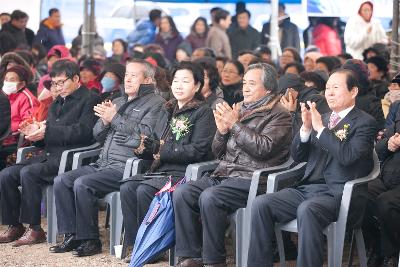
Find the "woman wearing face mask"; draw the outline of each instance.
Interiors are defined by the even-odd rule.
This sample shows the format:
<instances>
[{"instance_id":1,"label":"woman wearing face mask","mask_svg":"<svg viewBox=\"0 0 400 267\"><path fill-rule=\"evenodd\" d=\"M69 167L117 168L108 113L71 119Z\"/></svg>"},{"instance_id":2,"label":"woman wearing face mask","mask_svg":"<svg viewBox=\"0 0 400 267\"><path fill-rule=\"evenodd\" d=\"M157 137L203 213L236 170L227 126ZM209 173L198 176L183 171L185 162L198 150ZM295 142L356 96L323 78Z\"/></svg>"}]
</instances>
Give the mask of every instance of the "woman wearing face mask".
<instances>
[{"instance_id":1,"label":"woman wearing face mask","mask_svg":"<svg viewBox=\"0 0 400 267\"><path fill-rule=\"evenodd\" d=\"M123 64L115 63L110 65L106 65L104 70L102 74L100 75L101 79L102 90L101 97L102 102L110 100L111 101L120 96L124 91L123 84L125 73L126 68Z\"/></svg>"},{"instance_id":2,"label":"woman wearing face mask","mask_svg":"<svg viewBox=\"0 0 400 267\"><path fill-rule=\"evenodd\" d=\"M211 108L203 102L201 92L204 82L204 71L197 63L183 62L172 72L173 78L171 89L174 98L166 103L161 111L152 136L144 137L141 145L136 152L139 158L155 158L147 175L137 175L120 187L122 208L125 228L125 240L133 245L138 228L143 219L156 192L160 190L166 183L170 174L174 184L183 178L187 165L212 159L211 146L216 129Z\"/></svg>"},{"instance_id":3,"label":"woman wearing face mask","mask_svg":"<svg viewBox=\"0 0 400 267\"><path fill-rule=\"evenodd\" d=\"M386 117L385 128L387 128L392 124L393 124L396 118L396 115L400 107L400 73L398 73L390 82L388 87L389 91L382 100L382 107L385 117Z\"/></svg>"},{"instance_id":4,"label":"woman wearing face mask","mask_svg":"<svg viewBox=\"0 0 400 267\"><path fill-rule=\"evenodd\" d=\"M20 123L27 119L31 119L35 113L35 109L39 106L39 102L33 94L26 88L26 84L28 84L32 76L30 70L21 66L17 65L10 68L5 72L5 76L3 84L2 91L7 95L10 102L11 110L11 129L12 135L4 140L3 145L7 146L11 146L16 145L17 141L16 135L18 131Z\"/></svg>"}]
</instances>

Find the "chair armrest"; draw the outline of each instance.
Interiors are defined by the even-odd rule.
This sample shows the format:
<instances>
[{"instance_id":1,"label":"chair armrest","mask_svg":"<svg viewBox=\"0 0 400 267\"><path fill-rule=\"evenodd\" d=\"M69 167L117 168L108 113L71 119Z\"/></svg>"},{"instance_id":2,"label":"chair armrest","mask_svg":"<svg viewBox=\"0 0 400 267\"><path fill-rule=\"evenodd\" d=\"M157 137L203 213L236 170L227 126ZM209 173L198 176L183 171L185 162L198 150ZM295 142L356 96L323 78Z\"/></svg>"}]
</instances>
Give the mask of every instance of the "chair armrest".
<instances>
[{"instance_id":1,"label":"chair armrest","mask_svg":"<svg viewBox=\"0 0 400 267\"><path fill-rule=\"evenodd\" d=\"M276 173L271 174L268 176L267 187L267 193L272 193L277 191L279 187L282 187L282 185L287 186L292 184L300 179L301 179L304 174L307 162L303 162L288 170Z\"/></svg>"},{"instance_id":2,"label":"chair armrest","mask_svg":"<svg viewBox=\"0 0 400 267\"><path fill-rule=\"evenodd\" d=\"M207 171L214 171L217 167L219 163L218 159L213 161L210 161L192 164L191 164L187 166L185 175L186 181L191 181L189 180L195 181L201 178L202 174Z\"/></svg>"},{"instance_id":3,"label":"chair armrest","mask_svg":"<svg viewBox=\"0 0 400 267\"><path fill-rule=\"evenodd\" d=\"M73 159L72 170L76 169L82 166L82 163L84 159L89 158L100 155L100 154L102 150L101 148L97 149L87 151L79 152L74 154Z\"/></svg>"},{"instance_id":4,"label":"chair armrest","mask_svg":"<svg viewBox=\"0 0 400 267\"><path fill-rule=\"evenodd\" d=\"M134 159L132 166L132 170L131 175L142 174L146 172L150 167L153 161L152 160L136 159L135 161Z\"/></svg>"},{"instance_id":5,"label":"chair armrest","mask_svg":"<svg viewBox=\"0 0 400 267\"><path fill-rule=\"evenodd\" d=\"M35 152L41 149L39 148L34 146L31 146L27 147L23 147L18 149L17 152L17 156L16 163L20 163L27 155L28 153Z\"/></svg>"},{"instance_id":6,"label":"chair armrest","mask_svg":"<svg viewBox=\"0 0 400 267\"><path fill-rule=\"evenodd\" d=\"M138 159L136 157L132 157L132 158L127 159L124 170L123 176L123 180L130 177L131 176L133 163L133 162Z\"/></svg>"},{"instance_id":7,"label":"chair armrest","mask_svg":"<svg viewBox=\"0 0 400 267\"><path fill-rule=\"evenodd\" d=\"M348 212L350 208L350 204L353 192L353 190L356 186L368 183L378 177L380 173L380 163L377 155L375 151L373 153L374 167L373 169L367 176L349 181L345 183L342 196L340 210L337 222L346 223L347 221Z\"/></svg>"},{"instance_id":8,"label":"chair armrest","mask_svg":"<svg viewBox=\"0 0 400 267\"><path fill-rule=\"evenodd\" d=\"M289 169L290 167L293 163L294 162L292 158L289 158L286 162L280 165L262 169L257 170L253 172L253 175L251 181L247 204L247 207L251 207L253 201L256 197L257 195L260 177L263 175L270 175L270 174Z\"/></svg>"},{"instance_id":9,"label":"chair armrest","mask_svg":"<svg viewBox=\"0 0 400 267\"><path fill-rule=\"evenodd\" d=\"M93 144L88 146L75 148L73 149L63 151L60 162L58 174L61 174L65 172L66 170L68 160L68 156L77 152L95 149L100 147L100 144L96 142L96 143Z\"/></svg>"}]
</instances>

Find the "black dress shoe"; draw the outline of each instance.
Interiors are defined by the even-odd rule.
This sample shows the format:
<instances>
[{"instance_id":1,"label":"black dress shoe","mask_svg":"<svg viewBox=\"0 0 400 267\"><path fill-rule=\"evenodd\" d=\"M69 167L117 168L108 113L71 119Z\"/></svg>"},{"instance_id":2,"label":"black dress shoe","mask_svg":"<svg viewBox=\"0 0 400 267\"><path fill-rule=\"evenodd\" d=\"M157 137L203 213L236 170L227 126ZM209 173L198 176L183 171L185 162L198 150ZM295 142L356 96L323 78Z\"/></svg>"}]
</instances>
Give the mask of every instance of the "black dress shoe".
<instances>
[{"instance_id":1,"label":"black dress shoe","mask_svg":"<svg viewBox=\"0 0 400 267\"><path fill-rule=\"evenodd\" d=\"M86 240L81 243L81 245L72 252L72 255L77 257L81 257L90 256L101 253L102 251L102 245L100 240L98 239L89 239L91 240Z\"/></svg>"},{"instance_id":2,"label":"black dress shoe","mask_svg":"<svg viewBox=\"0 0 400 267\"><path fill-rule=\"evenodd\" d=\"M82 242L81 240L75 240L75 236L76 235L68 234L67 235L66 234L62 243L56 245L49 248L49 251L53 253L63 253L71 251L79 247Z\"/></svg>"}]
</instances>

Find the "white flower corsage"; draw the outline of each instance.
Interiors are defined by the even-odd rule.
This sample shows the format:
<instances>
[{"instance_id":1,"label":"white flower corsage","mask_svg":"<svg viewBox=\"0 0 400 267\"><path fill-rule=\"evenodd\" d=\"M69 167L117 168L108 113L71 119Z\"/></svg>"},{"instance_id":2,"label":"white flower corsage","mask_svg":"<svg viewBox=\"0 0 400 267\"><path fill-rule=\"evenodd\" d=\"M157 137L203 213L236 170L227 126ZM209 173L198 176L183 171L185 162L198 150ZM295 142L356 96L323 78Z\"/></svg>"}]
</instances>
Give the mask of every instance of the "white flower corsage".
<instances>
[{"instance_id":1,"label":"white flower corsage","mask_svg":"<svg viewBox=\"0 0 400 267\"><path fill-rule=\"evenodd\" d=\"M343 129L337 130L335 133L336 137L337 137L342 141L346 140L348 133L350 125L348 124L344 124Z\"/></svg>"},{"instance_id":2,"label":"white flower corsage","mask_svg":"<svg viewBox=\"0 0 400 267\"><path fill-rule=\"evenodd\" d=\"M192 125L190 122L189 118L186 116L183 115L176 118L173 118L171 124L172 133L175 135L175 140L178 141L188 133L190 128Z\"/></svg>"}]
</instances>

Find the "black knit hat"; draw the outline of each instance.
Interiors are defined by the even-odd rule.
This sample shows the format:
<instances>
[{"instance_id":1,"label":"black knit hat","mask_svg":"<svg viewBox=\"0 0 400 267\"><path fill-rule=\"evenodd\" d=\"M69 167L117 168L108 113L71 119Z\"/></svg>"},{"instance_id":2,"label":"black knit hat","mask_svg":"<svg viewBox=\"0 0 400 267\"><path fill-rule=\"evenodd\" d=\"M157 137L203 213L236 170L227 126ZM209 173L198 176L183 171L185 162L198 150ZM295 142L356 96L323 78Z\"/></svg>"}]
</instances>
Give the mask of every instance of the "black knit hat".
<instances>
[{"instance_id":1,"label":"black knit hat","mask_svg":"<svg viewBox=\"0 0 400 267\"><path fill-rule=\"evenodd\" d=\"M396 75L391 81L391 83L396 83L400 85L400 73L396 74Z\"/></svg>"},{"instance_id":2,"label":"black knit hat","mask_svg":"<svg viewBox=\"0 0 400 267\"><path fill-rule=\"evenodd\" d=\"M125 74L126 70L126 66L122 64L118 63L113 63L109 64L106 64L104 67L104 71L101 73L100 78L101 80L107 72L110 72L116 75L118 79L120 84L122 84L124 81Z\"/></svg>"}]
</instances>

